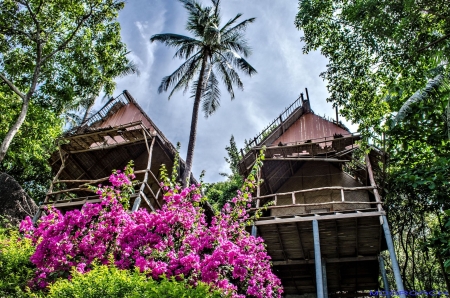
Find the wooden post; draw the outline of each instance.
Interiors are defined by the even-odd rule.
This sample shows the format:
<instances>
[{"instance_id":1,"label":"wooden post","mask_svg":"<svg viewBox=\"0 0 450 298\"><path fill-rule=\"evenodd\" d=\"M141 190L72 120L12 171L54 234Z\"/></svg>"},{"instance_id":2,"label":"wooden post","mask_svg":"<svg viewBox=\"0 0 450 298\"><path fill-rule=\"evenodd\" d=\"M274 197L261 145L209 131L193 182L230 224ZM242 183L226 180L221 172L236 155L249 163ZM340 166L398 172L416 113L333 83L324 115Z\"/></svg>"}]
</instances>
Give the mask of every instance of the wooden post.
<instances>
[{"instance_id":1,"label":"wooden post","mask_svg":"<svg viewBox=\"0 0 450 298\"><path fill-rule=\"evenodd\" d=\"M345 190L341 189L341 198L343 203L345 200L344 195L344 191Z\"/></svg>"},{"instance_id":2,"label":"wooden post","mask_svg":"<svg viewBox=\"0 0 450 298\"><path fill-rule=\"evenodd\" d=\"M373 191L375 196L376 201L377 203L381 203L381 198L378 191L376 183L374 179L371 163L368 155L366 153L365 157L366 165L369 177L370 182L372 187L374 187ZM383 209L381 204L377 204L378 211L382 211Z\"/></svg>"},{"instance_id":3,"label":"wooden post","mask_svg":"<svg viewBox=\"0 0 450 298\"><path fill-rule=\"evenodd\" d=\"M135 200L134 204L132 208L132 212L137 211L139 208L141 201L141 194L143 194L143 191L146 183L148 179L148 174L150 170L151 166L153 148L156 138L155 136L153 137L152 142L150 147L149 149L147 138L145 132L146 131L143 131L144 139L145 137L145 142L149 156L145 174L144 173L144 177L142 185L140 186L139 195ZM147 204L149 204L149 206L154 212L154 208L149 200L146 200ZM145 196L144 201L146 198Z\"/></svg>"}]
</instances>

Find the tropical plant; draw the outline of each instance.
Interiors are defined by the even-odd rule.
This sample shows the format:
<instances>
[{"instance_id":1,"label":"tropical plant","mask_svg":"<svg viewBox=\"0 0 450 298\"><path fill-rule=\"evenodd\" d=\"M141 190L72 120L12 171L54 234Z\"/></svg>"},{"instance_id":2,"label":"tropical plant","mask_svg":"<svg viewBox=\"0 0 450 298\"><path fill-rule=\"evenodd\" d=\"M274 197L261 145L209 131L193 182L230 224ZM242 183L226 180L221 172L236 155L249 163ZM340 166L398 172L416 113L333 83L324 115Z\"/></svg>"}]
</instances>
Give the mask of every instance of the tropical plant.
<instances>
[{"instance_id":1,"label":"tropical plant","mask_svg":"<svg viewBox=\"0 0 450 298\"><path fill-rule=\"evenodd\" d=\"M81 273L76 270L72 270L71 275L71 279L59 279L49 287L49 292L42 295L42 297L93 297L144 298L158 298L162 297L173 298L202 298L206 297L217 298L223 297L219 291L212 291L210 287L199 281L195 287L186 283L186 281L177 281L173 279L162 278L158 281L148 278L146 273L142 273L137 270L132 271L128 270L120 270L114 266L98 265L94 265L92 270L84 274ZM41 297L39 294L35 296Z\"/></svg>"},{"instance_id":2,"label":"tropical plant","mask_svg":"<svg viewBox=\"0 0 450 298\"><path fill-rule=\"evenodd\" d=\"M28 216L21 224L21 229L37 249L30 259L37 269L33 280L34 288L43 289L58 278L68 278L73 267L81 273L90 272L96 263L114 265L119 269L133 270L137 267L142 272L159 281L163 275L169 278L183 279L192 286L201 281L234 297L281 297L282 290L280 280L271 272L271 264L262 239L251 236L245 228L253 222L248 212L252 205L251 194L258 182L254 180L262 161L258 159L252 172L236 196L225 205L220 213L216 215L207 223L204 209L201 206L202 198L200 185L183 188L177 185L170 187L172 181L163 174L164 204L161 209L151 213L143 208L130 214L123 206L123 194L129 191L133 174L128 167L124 172L117 171L111 175L109 180L112 185L98 188L97 192L102 200L100 204L86 204L79 210L68 211L64 214L49 207L36 228Z\"/></svg>"},{"instance_id":3,"label":"tropical plant","mask_svg":"<svg viewBox=\"0 0 450 298\"><path fill-rule=\"evenodd\" d=\"M30 258L35 249L31 242L31 240L20 236L17 230L0 227L0 297L24 297L26 293L25 291L28 281L33 277L34 271L34 265L31 263Z\"/></svg>"},{"instance_id":4,"label":"tropical plant","mask_svg":"<svg viewBox=\"0 0 450 298\"><path fill-rule=\"evenodd\" d=\"M220 5L220 0L212 0L212 6L203 6L195 0L181 0L189 14L186 29L195 36L189 37L183 35L167 33L153 35L149 41L153 42L158 41L168 46L178 48L174 56L186 60L181 66L170 75L163 78L158 90L160 93L173 87L168 99L178 90L188 90L191 84L194 101L185 170L182 179L184 185L190 176L193 160L197 129L198 114L201 102L205 117L212 115L220 105L220 96L219 79L223 82L232 100L234 96L233 84L243 90L243 84L236 70L240 70L249 75L255 74L256 70L243 58L250 54L250 49L244 37L243 33L248 25L253 22L255 17L238 22L242 14L237 15L221 26Z\"/></svg>"},{"instance_id":5,"label":"tropical plant","mask_svg":"<svg viewBox=\"0 0 450 298\"><path fill-rule=\"evenodd\" d=\"M66 108L81 98L86 98L92 94L98 94L102 88L110 92L116 86L113 80L117 75L117 69L128 62L125 56L126 46L120 39L120 27L117 21L118 11L123 8L125 2L118 0L90 0L72 1L48 0L44 1L36 0L0 0L0 81L8 87L10 93L18 97L21 102L20 112L10 125L2 141L0 148L0 162L2 162L14 138L26 119L31 104L33 103L59 114Z\"/></svg>"},{"instance_id":6,"label":"tropical plant","mask_svg":"<svg viewBox=\"0 0 450 298\"><path fill-rule=\"evenodd\" d=\"M305 53L318 49L329 61L327 68L321 75L326 81L330 96L328 100L339 106L341 114L349 120L358 124L363 136L375 139L377 135L384 134L388 161L385 189L385 207L395 240L403 280L407 288L445 286L450 289L449 275L443 269L442 262L433 250L423 250L421 245L442 229L437 225L429 226L434 219L443 217L443 210L449 209L448 198L450 194L450 177L449 102L450 98L448 57L450 53L450 7L445 0L404 1L366 0L300 0L296 26L304 32ZM442 239L449 242L448 233L441 233ZM442 278L435 277L438 271Z\"/></svg>"},{"instance_id":7,"label":"tropical plant","mask_svg":"<svg viewBox=\"0 0 450 298\"><path fill-rule=\"evenodd\" d=\"M243 183L243 177L239 173L239 168L238 168L240 159L238 150L233 134L230 139L230 145L225 147L228 155L225 159L229 166L231 174L224 173L220 173L221 176L226 177L226 180L218 182L205 185L205 194L208 199L212 204L215 209L220 210L226 203L230 198L232 198L241 187Z\"/></svg>"}]
</instances>

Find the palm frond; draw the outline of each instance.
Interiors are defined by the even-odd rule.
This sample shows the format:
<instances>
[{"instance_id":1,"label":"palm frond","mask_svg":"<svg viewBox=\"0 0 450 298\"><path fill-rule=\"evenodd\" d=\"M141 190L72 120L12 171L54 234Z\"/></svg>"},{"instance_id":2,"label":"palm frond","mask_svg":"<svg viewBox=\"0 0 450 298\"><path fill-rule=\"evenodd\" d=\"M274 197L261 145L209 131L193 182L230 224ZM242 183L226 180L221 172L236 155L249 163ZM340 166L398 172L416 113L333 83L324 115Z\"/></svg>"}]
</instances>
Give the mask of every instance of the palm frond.
<instances>
[{"instance_id":1,"label":"palm frond","mask_svg":"<svg viewBox=\"0 0 450 298\"><path fill-rule=\"evenodd\" d=\"M208 78L205 89L202 94L202 109L205 114L205 118L207 118L215 112L220 105L220 93L219 82L213 70L212 71L212 66L210 66Z\"/></svg>"},{"instance_id":2,"label":"palm frond","mask_svg":"<svg viewBox=\"0 0 450 298\"><path fill-rule=\"evenodd\" d=\"M251 49L249 46L241 33L236 33L232 35L224 38L222 40L223 48L224 46L227 50L231 50L235 52L240 53L245 57L249 56L251 53Z\"/></svg>"},{"instance_id":3,"label":"palm frond","mask_svg":"<svg viewBox=\"0 0 450 298\"><path fill-rule=\"evenodd\" d=\"M192 54L194 52L199 49L198 45L195 43L188 43L184 44L178 49L174 55L174 58L178 57L179 58L184 59L188 59Z\"/></svg>"},{"instance_id":4,"label":"palm frond","mask_svg":"<svg viewBox=\"0 0 450 298\"><path fill-rule=\"evenodd\" d=\"M233 50L229 50L222 54L222 55L228 62L229 63L238 69L246 73L250 76L257 73L256 69L255 69L243 58L237 53Z\"/></svg>"},{"instance_id":5,"label":"palm frond","mask_svg":"<svg viewBox=\"0 0 450 298\"><path fill-rule=\"evenodd\" d=\"M194 0L179 0L189 12L194 12L198 11L198 7L200 6L201 7L200 3Z\"/></svg>"},{"instance_id":6,"label":"palm frond","mask_svg":"<svg viewBox=\"0 0 450 298\"><path fill-rule=\"evenodd\" d=\"M235 32L240 32L245 31L248 25L252 23L257 19L255 18L249 18L237 24L233 27L222 32L224 36L226 36ZM223 28L222 29L223 31Z\"/></svg>"},{"instance_id":7,"label":"palm frond","mask_svg":"<svg viewBox=\"0 0 450 298\"><path fill-rule=\"evenodd\" d=\"M215 63L215 65L217 70L221 76L223 82L228 92L231 96L231 100L235 99L234 98L234 94L233 85L236 85L239 89L243 90L243 84L238 74L234 69L232 65L228 63L224 57L219 57L217 58L222 60Z\"/></svg>"},{"instance_id":8,"label":"palm frond","mask_svg":"<svg viewBox=\"0 0 450 298\"><path fill-rule=\"evenodd\" d=\"M231 25L235 23L237 19L238 19L243 15L240 13L238 13L235 17L229 20L221 29L221 33L224 34Z\"/></svg>"},{"instance_id":9,"label":"palm frond","mask_svg":"<svg viewBox=\"0 0 450 298\"><path fill-rule=\"evenodd\" d=\"M391 128L395 127L396 125L406 117L412 108L415 103L422 101L426 99L434 92L440 87L444 80L444 76L440 74L428 81L424 89L419 90L412 95L403 105L400 109L393 122L392 123Z\"/></svg>"},{"instance_id":10,"label":"palm frond","mask_svg":"<svg viewBox=\"0 0 450 298\"><path fill-rule=\"evenodd\" d=\"M189 65L184 73L177 81L175 85L169 95L168 99L170 100L170 99L176 91L181 90L179 89L184 89L183 93L187 91L189 87L189 84L192 80L195 74L200 66L200 63L201 57L198 57L198 59L194 59L191 61L191 65Z\"/></svg>"},{"instance_id":11,"label":"palm frond","mask_svg":"<svg viewBox=\"0 0 450 298\"><path fill-rule=\"evenodd\" d=\"M125 66L121 73L119 75L120 78L124 77L128 75L135 74L138 76L140 75L140 72L137 65L133 62L135 61L129 61Z\"/></svg>"},{"instance_id":12,"label":"palm frond","mask_svg":"<svg viewBox=\"0 0 450 298\"><path fill-rule=\"evenodd\" d=\"M201 41L199 41L193 38L182 35L169 33L164 33L162 34L156 34L151 37L150 40L152 42L158 41L168 46L175 47L186 45L186 44L193 45L201 46Z\"/></svg>"},{"instance_id":13,"label":"palm frond","mask_svg":"<svg viewBox=\"0 0 450 298\"><path fill-rule=\"evenodd\" d=\"M163 78L161 83L159 87L158 88L158 92L161 93L168 90L169 87L177 83L188 73L192 71L192 69L195 69L198 63L200 56L201 56L199 51L185 62L177 69L170 75Z\"/></svg>"}]
</instances>

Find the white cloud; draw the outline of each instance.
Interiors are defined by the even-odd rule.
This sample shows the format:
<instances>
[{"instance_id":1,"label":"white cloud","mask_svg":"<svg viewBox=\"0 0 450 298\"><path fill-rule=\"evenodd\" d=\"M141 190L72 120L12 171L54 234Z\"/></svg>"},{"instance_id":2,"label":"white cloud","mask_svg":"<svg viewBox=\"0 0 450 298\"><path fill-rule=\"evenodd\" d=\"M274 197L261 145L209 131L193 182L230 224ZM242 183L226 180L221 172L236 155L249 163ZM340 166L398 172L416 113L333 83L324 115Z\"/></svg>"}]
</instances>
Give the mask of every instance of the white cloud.
<instances>
[{"instance_id":1,"label":"white cloud","mask_svg":"<svg viewBox=\"0 0 450 298\"><path fill-rule=\"evenodd\" d=\"M227 166L223 158L226 154L225 146L229 144L230 135L234 135L238 146L243 146L244 140L252 138L275 118L302 93L307 86L314 111L318 114L334 117L334 109L325 101L328 95L325 82L318 75L326 69L327 60L318 53L303 54L300 39L302 33L295 28L294 22L298 7L296 1L250 0L244 1L231 0L222 2L222 12L224 22L238 13L243 13L243 18L257 17L256 22L248 26L246 37L254 53L247 59L259 72L253 77L241 76L244 83L244 91L235 90L236 99L231 101L224 88L222 92L221 106L216 113L207 119L200 115L194 161L194 173L197 177L204 168L206 172L205 181L211 182L225 179L219 173L224 172ZM125 89L129 90L172 143L182 142L181 156L185 157L188 141L193 100L190 97L190 93L176 93L170 101L167 100L168 93L158 94L157 89L163 77L173 72L183 61L171 59L175 51L160 44L150 44L149 39L153 34L164 33L190 34L184 29L187 15L180 2L175 0L129 0L119 19L122 26L122 37L131 51L130 56L138 65L141 71L140 77L130 76L118 80L117 94ZM209 6L209 0L201 1Z\"/></svg>"}]
</instances>

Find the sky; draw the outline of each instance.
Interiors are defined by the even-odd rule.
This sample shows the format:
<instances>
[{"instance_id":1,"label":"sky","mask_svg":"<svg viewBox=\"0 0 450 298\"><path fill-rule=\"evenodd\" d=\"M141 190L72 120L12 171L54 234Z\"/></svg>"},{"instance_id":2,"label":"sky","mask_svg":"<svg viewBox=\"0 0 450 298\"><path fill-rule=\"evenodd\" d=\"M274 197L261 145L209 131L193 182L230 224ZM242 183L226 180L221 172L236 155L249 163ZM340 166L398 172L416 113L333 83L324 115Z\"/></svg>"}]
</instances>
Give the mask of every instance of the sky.
<instances>
[{"instance_id":1,"label":"sky","mask_svg":"<svg viewBox=\"0 0 450 298\"><path fill-rule=\"evenodd\" d=\"M243 147L245 139L253 138L292 103L307 87L312 108L317 115L335 117L335 111L331 104L326 102L328 95L326 84L319 75L326 70L327 59L318 52L303 54L302 48L304 44L300 40L302 33L294 25L295 17L298 10L298 2L294 0L221 0L222 21L227 21L238 13L243 13L242 19L256 17L256 21L248 26L245 35L253 53L246 59L259 73L251 77L244 74L240 76L244 84L244 91L235 88L235 98L232 102L228 93L222 88L221 105L215 114L206 119L201 113L199 118L193 165L193 172L196 178L205 169L204 182L216 182L226 179L218 173L230 172L227 164L224 159L227 155L225 148L233 134L239 148ZM157 90L162 78L172 73L184 61L173 57L176 49L167 47L159 43L150 43L149 39L152 35L162 33L175 33L191 36L185 29L187 13L181 3L176 0L128 0L119 16L122 38L131 52L128 57L139 66L140 76L132 75L117 80L116 96L124 90L128 90L168 139L174 144L181 142L180 156L185 159L189 136L193 102L188 91L185 95L181 90L168 101L168 93L158 94ZM205 5L211 5L210 0L199 0ZM344 121L351 129L356 127Z\"/></svg>"}]
</instances>

